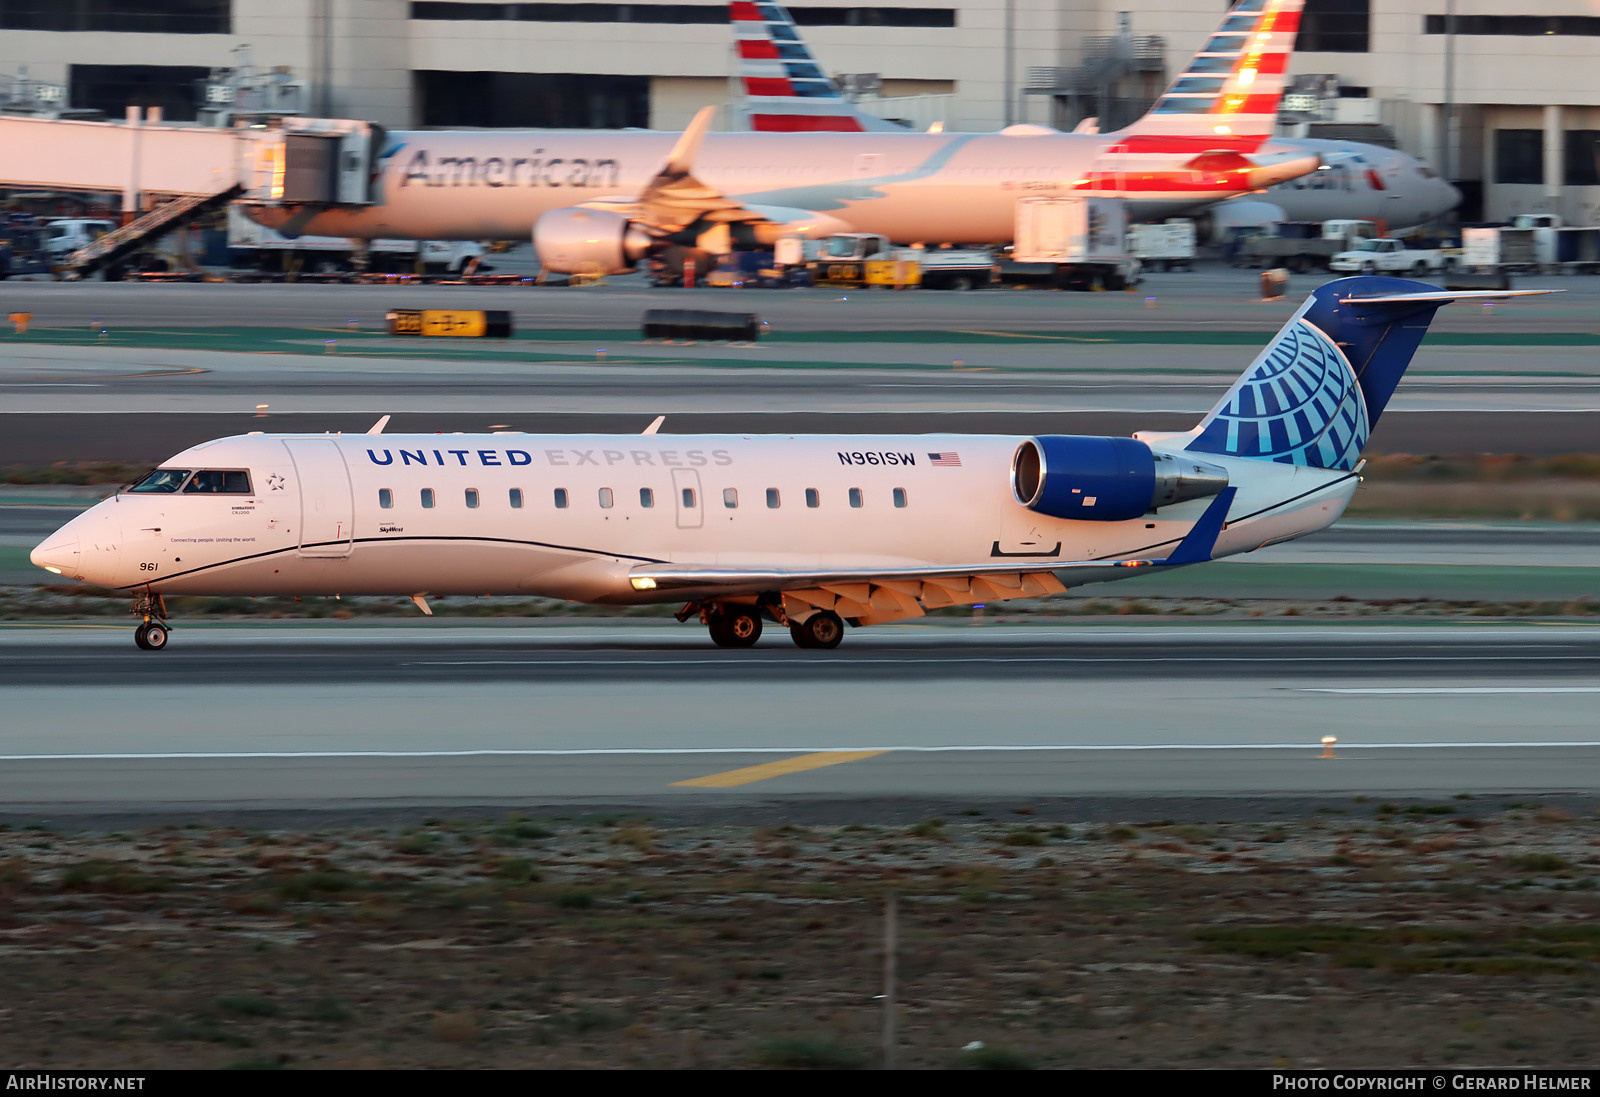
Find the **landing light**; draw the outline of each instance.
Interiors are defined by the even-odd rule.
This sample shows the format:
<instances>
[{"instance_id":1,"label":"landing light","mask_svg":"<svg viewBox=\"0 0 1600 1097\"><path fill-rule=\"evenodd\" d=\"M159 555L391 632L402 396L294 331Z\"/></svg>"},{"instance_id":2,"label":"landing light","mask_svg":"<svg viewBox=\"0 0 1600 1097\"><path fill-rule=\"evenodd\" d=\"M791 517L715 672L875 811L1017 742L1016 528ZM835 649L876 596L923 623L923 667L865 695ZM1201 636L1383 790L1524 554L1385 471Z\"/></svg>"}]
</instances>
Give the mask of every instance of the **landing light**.
<instances>
[{"instance_id":1,"label":"landing light","mask_svg":"<svg viewBox=\"0 0 1600 1097\"><path fill-rule=\"evenodd\" d=\"M57 575L62 574L62 569L53 566L45 565L44 570Z\"/></svg>"},{"instance_id":2,"label":"landing light","mask_svg":"<svg viewBox=\"0 0 1600 1097\"><path fill-rule=\"evenodd\" d=\"M634 589L640 591L647 591L656 589L657 585L655 578L646 576L640 577L632 577L631 584Z\"/></svg>"}]
</instances>

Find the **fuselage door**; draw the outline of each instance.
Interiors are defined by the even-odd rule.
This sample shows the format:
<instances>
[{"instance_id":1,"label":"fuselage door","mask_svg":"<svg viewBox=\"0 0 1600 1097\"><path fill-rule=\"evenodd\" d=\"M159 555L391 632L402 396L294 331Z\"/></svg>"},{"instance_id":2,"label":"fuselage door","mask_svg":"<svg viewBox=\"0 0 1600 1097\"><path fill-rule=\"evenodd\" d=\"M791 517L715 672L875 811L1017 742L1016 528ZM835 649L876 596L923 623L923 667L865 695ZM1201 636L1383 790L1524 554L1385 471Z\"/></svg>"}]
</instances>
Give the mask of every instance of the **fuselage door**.
<instances>
[{"instance_id":1,"label":"fuselage door","mask_svg":"<svg viewBox=\"0 0 1600 1097\"><path fill-rule=\"evenodd\" d=\"M700 477L696 469L672 469L677 526L681 529L697 529L702 527L704 519L704 501L701 495Z\"/></svg>"},{"instance_id":2,"label":"fuselage door","mask_svg":"<svg viewBox=\"0 0 1600 1097\"><path fill-rule=\"evenodd\" d=\"M303 557L344 557L350 555L353 545L353 502L351 482L346 464L338 445L332 439L286 439L284 443L295 465L300 496L299 554Z\"/></svg>"}]
</instances>

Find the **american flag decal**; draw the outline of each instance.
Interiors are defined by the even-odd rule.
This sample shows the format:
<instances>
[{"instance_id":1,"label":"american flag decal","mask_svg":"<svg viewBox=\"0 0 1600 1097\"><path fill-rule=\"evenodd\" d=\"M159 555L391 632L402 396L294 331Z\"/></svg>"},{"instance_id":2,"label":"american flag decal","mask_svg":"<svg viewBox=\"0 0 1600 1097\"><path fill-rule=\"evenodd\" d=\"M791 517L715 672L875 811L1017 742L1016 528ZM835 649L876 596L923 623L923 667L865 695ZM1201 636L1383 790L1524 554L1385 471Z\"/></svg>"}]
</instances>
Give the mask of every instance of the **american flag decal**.
<instances>
[{"instance_id":1,"label":"american flag decal","mask_svg":"<svg viewBox=\"0 0 1600 1097\"><path fill-rule=\"evenodd\" d=\"M945 452L930 452L928 456L932 465L938 467L963 467L959 454L953 451Z\"/></svg>"}]
</instances>

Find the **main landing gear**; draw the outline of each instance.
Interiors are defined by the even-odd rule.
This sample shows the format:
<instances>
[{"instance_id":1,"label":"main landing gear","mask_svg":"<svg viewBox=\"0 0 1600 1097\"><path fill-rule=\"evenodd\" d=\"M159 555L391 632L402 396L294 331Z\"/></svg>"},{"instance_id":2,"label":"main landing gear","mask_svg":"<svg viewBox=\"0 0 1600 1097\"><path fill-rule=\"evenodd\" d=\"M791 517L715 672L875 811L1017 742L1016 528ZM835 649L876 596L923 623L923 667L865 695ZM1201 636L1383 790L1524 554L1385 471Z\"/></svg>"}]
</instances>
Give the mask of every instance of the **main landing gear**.
<instances>
[{"instance_id":1,"label":"main landing gear","mask_svg":"<svg viewBox=\"0 0 1600 1097\"><path fill-rule=\"evenodd\" d=\"M827 610L818 610L803 621L791 620L783 610L781 602L764 600L762 604L754 605L723 603L689 603L676 616L681 622L697 615L706 626L714 643L724 648L746 648L754 646L762 634L764 619L771 619L788 627L794 643L800 648L830 650L839 646L844 634L844 622L837 614Z\"/></svg>"},{"instance_id":2,"label":"main landing gear","mask_svg":"<svg viewBox=\"0 0 1600 1097\"><path fill-rule=\"evenodd\" d=\"M792 639L798 647L808 649L834 649L841 643L844 633L844 621L832 611L820 610L802 622L791 622L789 626Z\"/></svg>"},{"instance_id":3,"label":"main landing gear","mask_svg":"<svg viewBox=\"0 0 1600 1097\"><path fill-rule=\"evenodd\" d=\"M752 606L720 605L711 608L704 618L713 642L723 648L745 648L753 646L760 638L763 628L763 623L759 610Z\"/></svg>"},{"instance_id":4,"label":"main landing gear","mask_svg":"<svg viewBox=\"0 0 1600 1097\"><path fill-rule=\"evenodd\" d=\"M147 591L136 598L131 612L142 618L142 623L136 628L134 636L136 645L143 650L158 651L164 649L169 637L166 606L162 595Z\"/></svg>"}]
</instances>

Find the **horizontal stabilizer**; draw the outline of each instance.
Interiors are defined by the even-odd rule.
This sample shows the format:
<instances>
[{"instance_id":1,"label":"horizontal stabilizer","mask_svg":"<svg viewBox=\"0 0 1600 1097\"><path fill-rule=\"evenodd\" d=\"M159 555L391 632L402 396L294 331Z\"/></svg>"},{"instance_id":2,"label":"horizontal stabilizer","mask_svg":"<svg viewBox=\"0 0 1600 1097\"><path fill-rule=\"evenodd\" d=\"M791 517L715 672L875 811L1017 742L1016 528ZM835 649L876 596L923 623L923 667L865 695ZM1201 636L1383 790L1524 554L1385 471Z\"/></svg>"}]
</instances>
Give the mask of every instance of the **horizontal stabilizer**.
<instances>
[{"instance_id":1,"label":"horizontal stabilizer","mask_svg":"<svg viewBox=\"0 0 1600 1097\"><path fill-rule=\"evenodd\" d=\"M1367 296L1355 295L1338 298L1341 304L1379 305L1442 304L1467 300L1491 300L1563 292L1563 290L1479 290L1461 291L1437 290L1435 291Z\"/></svg>"}]
</instances>

